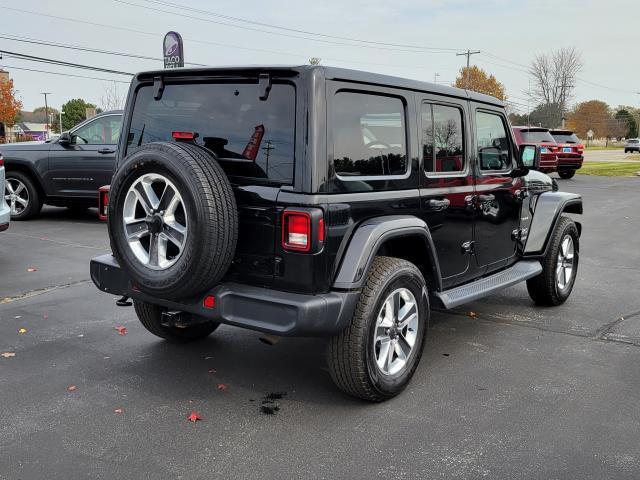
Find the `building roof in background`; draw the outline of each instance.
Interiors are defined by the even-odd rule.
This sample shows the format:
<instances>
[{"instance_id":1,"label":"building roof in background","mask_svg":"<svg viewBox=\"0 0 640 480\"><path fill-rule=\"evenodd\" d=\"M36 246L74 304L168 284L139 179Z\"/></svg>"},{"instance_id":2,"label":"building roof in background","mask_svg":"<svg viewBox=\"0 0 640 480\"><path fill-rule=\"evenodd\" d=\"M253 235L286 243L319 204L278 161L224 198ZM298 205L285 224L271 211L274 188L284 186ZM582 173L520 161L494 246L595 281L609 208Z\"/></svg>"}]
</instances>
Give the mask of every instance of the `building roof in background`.
<instances>
[{"instance_id":1,"label":"building roof in background","mask_svg":"<svg viewBox=\"0 0 640 480\"><path fill-rule=\"evenodd\" d=\"M20 125L22 129L26 132L46 132L47 128L46 129L46 124L42 123L21 122L19 125Z\"/></svg>"}]
</instances>

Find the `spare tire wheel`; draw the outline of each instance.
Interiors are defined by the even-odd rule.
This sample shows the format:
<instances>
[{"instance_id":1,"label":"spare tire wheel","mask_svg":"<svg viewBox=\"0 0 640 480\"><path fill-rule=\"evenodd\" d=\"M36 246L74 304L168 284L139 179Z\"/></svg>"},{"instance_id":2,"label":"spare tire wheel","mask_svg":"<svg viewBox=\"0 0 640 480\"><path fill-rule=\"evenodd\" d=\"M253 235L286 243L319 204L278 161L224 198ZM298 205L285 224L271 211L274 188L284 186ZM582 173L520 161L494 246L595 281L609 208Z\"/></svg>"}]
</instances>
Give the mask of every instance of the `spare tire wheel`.
<instances>
[{"instance_id":1,"label":"spare tire wheel","mask_svg":"<svg viewBox=\"0 0 640 480\"><path fill-rule=\"evenodd\" d=\"M233 259L236 247L238 226L237 208L232 188L224 172L211 152L192 144L165 142L148 143L124 159L111 182L108 222L112 251L122 267L141 291L151 295L178 298L194 295L209 289L219 282L228 269Z\"/></svg>"}]
</instances>

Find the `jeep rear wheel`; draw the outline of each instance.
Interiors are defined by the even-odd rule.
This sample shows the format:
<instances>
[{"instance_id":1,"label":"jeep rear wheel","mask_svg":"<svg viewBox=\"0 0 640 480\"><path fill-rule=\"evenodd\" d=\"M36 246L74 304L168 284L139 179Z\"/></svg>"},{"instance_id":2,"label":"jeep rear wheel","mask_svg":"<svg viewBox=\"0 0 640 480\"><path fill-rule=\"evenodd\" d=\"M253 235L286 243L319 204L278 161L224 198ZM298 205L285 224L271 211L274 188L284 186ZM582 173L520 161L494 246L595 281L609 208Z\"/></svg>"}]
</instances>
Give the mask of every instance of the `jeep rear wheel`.
<instances>
[{"instance_id":1,"label":"jeep rear wheel","mask_svg":"<svg viewBox=\"0 0 640 480\"><path fill-rule=\"evenodd\" d=\"M134 300L134 308L139 320L146 329L153 334L170 342L175 343L186 343L199 340L205 338L218 328L219 323L211 322L202 323L182 328L176 327L169 327L162 324L162 314L165 309L159 306L145 303Z\"/></svg>"},{"instance_id":2,"label":"jeep rear wheel","mask_svg":"<svg viewBox=\"0 0 640 480\"><path fill-rule=\"evenodd\" d=\"M151 295L178 298L197 294L214 286L226 272L234 256L237 239L238 221L235 199L230 183L212 154L196 145L165 142L149 143L125 159L115 175L111 186L108 219L112 249L121 266L130 276L140 290Z\"/></svg>"},{"instance_id":3,"label":"jeep rear wheel","mask_svg":"<svg viewBox=\"0 0 640 480\"><path fill-rule=\"evenodd\" d=\"M556 306L565 302L570 295L574 285L577 273L579 257L579 237L578 230L574 222L569 217L561 217L549 241L550 243L545 257L543 261L543 271L537 276L527 281L527 288L530 296L537 304L547 306Z\"/></svg>"},{"instance_id":4,"label":"jeep rear wheel","mask_svg":"<svg viewBox=\"0 0 640 480\"><path fill-rule=\"evenodd\" d=\"M388 257L376 257L372 265L358 303L350 326L329 341L328 362L332 378L338 387L350 395L371 401L379 402L393 397L404 389L413 375L421 357L429 318L429 307L424 278L416 266L406 260Z\"/></svg>"}]
</instances>

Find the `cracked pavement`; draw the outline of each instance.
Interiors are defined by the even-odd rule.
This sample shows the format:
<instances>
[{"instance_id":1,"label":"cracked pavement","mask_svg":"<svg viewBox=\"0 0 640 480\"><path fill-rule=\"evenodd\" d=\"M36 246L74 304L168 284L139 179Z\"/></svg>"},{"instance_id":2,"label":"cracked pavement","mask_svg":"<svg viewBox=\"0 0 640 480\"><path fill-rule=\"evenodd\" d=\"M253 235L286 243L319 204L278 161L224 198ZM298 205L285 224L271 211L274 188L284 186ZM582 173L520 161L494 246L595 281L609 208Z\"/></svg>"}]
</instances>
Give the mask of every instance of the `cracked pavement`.
<instances>
[{"instance_id":1,"label":"cracked pavement","mask_svg":"<svg viewBox=\"0 0 640 480\"><path fill-rule=\"evenodd\" d=\"M150 478L177 479L244 478L454 478L637 479L640 475L640 320L639 179L577 176L568 181L559 180L561 189L583 194L585 206L579 270L575 290L567 303L557 308L535 307L522 284L450 312L434 312L425 352L411 385L401 396L383 404L366 404L343 395L334 388L324 362L323 339L285 339L270 347L258 341L259 333L223 326L206 341L188 346L168 345L144 331L130 308L116 308L114 297L97 291L89 280L88 259L109 249L106 226L93 218L94 212L76 216L62 209L46 208L38 220L13 224L0 238L0 352L15 352L15 358L0 358L0 479ZM275 415L262 415L259 402L274 392L286 392ZM193 424L185 419L195 409L203 419ZM126 326L128 335L119 335L116 326Z\"/></svg>"}]
</instances>

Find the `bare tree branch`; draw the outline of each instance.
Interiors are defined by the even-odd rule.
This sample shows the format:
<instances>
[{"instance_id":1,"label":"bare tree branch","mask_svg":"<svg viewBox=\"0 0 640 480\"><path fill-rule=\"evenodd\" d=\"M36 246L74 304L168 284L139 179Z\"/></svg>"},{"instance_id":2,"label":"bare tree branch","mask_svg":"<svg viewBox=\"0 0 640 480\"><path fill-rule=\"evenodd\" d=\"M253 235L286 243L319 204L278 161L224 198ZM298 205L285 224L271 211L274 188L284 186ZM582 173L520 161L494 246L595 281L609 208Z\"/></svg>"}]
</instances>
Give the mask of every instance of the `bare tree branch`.
<instances>
[{"instance_id":1,"label":"bare tree branch","mask_svg":"<svg viewBox=\"0 0 640 480\"><path fill-rule=\"evenodd\" d=\"M103 90L104 92L101 98L100 102L102 107L104 111L123 109L126 97L120 93L117 86L115 82L106 85Z\"/></svg>"}]
</instances>

